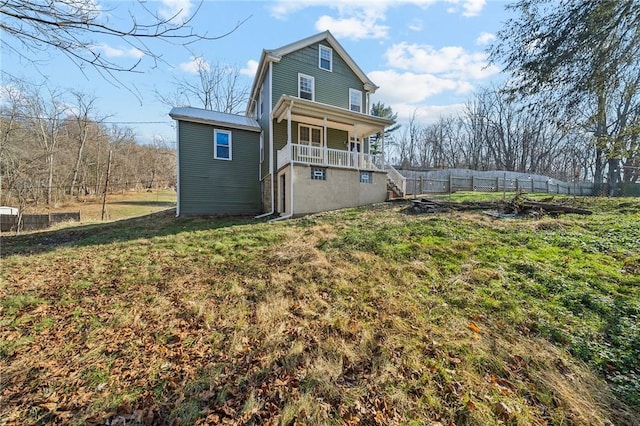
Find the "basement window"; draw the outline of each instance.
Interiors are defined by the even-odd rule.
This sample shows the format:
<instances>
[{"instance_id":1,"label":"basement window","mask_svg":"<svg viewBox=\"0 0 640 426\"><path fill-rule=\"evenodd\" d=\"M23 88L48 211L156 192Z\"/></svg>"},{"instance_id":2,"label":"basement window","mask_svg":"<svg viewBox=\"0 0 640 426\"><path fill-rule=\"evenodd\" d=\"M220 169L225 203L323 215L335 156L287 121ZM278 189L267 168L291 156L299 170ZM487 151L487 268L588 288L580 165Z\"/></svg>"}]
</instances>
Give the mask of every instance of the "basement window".
<instances>
[{"instance_id":1,"label":"basement window","mask_svg":"<svg viewBox=\"0 0 640 426\"><path fill-rule=\"evenodd\" d=\"M314 180L326 180L326 168L315 167L311 167L311 179Z\"/></svg>"},{"instance_id":2,"label":"basement window","mask_svg":"<svg viewBox=\"0 0 640 426\"><path fill-rule=\"evenodd\" d=\"M363 183L367 184L371 184L373 183L373 179L372 172L370 171L361 171L360 174L360 182Z\"/></svg>"}]
</instances>

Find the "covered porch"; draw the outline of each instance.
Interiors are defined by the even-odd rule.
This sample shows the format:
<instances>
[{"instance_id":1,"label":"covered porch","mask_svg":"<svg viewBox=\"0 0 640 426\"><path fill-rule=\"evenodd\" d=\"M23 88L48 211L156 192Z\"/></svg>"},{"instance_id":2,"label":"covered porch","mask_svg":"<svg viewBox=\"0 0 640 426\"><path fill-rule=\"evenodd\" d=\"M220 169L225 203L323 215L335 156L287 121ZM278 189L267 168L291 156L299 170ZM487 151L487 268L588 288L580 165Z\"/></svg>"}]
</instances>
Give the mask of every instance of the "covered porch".
<instances>
[{"instance_id":1,"label":"covered porch","mask_svg":"<svg viewBox=\"0 0 640 426\"><path fill-rule=\"evenodd\" d=\"M284 123L286 127L286 141L276 141L277 152L276 157L277 170L291 164L297 164L326 167L359 170L384 171L384 158L382 154L373 153L369 141L369 135L380 134L379 146L380 152L384 153L384 128L392 124L390 120L286 95L282 95L272 113L272 118L277 124ZM342 132L344 140L338 143L334 137L329 137L331 133Z\"/></svg>"},{"instance_id":2,"label":"covered porch","mask_svg":"<svg viewBox=\"0 0 640 426\"><path fill-rule=\"evenodd\" d=\"M356 151L352 152L345 150L332 149L325 147L319 147L300 144L287 144L285 147L277 151L277 168L279 169L291 163L311 165L326 167L332 167L362 170L383 171L382 155L367 154Z\"/></svg>"}]
</instances>

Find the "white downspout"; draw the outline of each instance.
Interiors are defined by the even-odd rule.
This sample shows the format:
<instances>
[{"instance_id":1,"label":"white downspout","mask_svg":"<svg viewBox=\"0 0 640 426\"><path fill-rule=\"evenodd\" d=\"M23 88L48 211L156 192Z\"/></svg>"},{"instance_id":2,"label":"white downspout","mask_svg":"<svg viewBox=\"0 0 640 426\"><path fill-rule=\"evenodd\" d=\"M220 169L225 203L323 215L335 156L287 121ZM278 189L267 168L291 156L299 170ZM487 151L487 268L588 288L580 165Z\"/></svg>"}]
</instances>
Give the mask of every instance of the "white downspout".
<instances>
[{"instance_id":1,"label":"white downspout","mask_svg":"<svg viewBox=\"0 0 640 426\"><path fill-rule=\"evenodd\" d=\"M180 193L181 195L180 186L180 156L179 151L180 153L179 138L179 129L180 121L176 119L176 170L177 168L176 183L177 200L176 207L176 217L179 217L180 213Z\"/></svg>"},{"instance_id":2,"label":"white downspout","mask_svg":"<svg viewBox=\"0 0 640 426\"><path fill-rule=\"evenodd\" d=\"M287 219L293 217L294 211L294 184L293 180L294 176L293 150L292 146L291 127L291 110L292 106L290 105L287 111L287 135L287 143L289 147L290 163L290 192L289 190L290 198L290 213L271 220L271 222Z\"/></svg>"},{"instance_id":3,"label":"white downspout","mask_svg":"<svg viewBox=\"0 0 640 426\"><path fill-rule=\"evenodd\" d=\"M273 130L272 126L273 122L273 118L271 117L272 105L272 62L269 62L268 81L269 79L269 92L268 96L269 100L269 108L268 112L269 122L269 166L271 185L270 192L271 190L271 208L270 212L259 215L254 218L257 219L268 216L274 214L275 210L275 206L274 169L274 164L273 157L274 159L273 144ZM263 111L263 116L267 112Z\"/></svg>"}]
</instances>

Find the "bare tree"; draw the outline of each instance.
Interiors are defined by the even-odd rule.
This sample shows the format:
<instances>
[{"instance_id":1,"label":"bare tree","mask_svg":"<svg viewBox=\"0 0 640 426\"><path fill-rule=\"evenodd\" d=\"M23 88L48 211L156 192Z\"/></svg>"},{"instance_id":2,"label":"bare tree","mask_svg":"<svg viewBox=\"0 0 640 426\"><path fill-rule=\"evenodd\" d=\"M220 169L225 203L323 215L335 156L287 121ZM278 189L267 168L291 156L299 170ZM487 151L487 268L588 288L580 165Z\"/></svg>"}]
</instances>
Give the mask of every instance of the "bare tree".
<instances>
[{"instance_id":1,"label":"bare tree","mask_svg":"<svg viewBox=\"0 0 640 426\"><path fill-rule=\"evenodd\" d=\"M608 169L608 181L611 192L619 179L622 141L633 127L632 120L622 117L634 111L615 101L616 93L624 92L630 104L638 105L640 56L640 3L634 0L564 0L560 1L538 0L519 0L506 7L516 13L517 17L506 22L490 52L492 61L505 63L504 70L512 72L517 77L511 80L509 89L512 95L528 100L531 94L534 102L565 116L570 120L576 120L584 109L592 113L587 123L580 123L593 132L596 146L594 180L597 185L603 184L605 165ZM618 129L612 129L612 122L618 123Z\"/></svg>"},{"instance_id":2,"label":"bare tree","mask_svg":"<svg viewBox=\"0 0 640 426\"><path fill-rule=\"evenodd\" d=\"M213 66L200 56L193 59L196 66L196 74L194 79L183 78L174 80L173 85L176 91L168 94L156 91L157 98L167 106L197 106L205 109L229 113L239 113L245 109L250 89L248 84L241 81L240 69L236 66L220 63Z\"/></svg>"},{"instance_id":3,"label":"bare tree","mask_svg":"<svg viewBox=\"0 0 640 426\"><path fill-rule=\"evenodd\" d=\"M72 176L69 188L69 195L73 196L77 183L85 146L92 130L95 134L96 129L106 117L98 118L94 117L96 106L96 98L77 91L72 94L76 102L74 107L70 109L70 115L73 122L73 133L68 136L77 143L75 162L72 172Z\"/></svg>"},{"instance_id":4,"label":"bare tree","mask_svg":"<svg viewBox=\"0 0 640 426\"><path fill-rule=\"evenodd\" d=\"M115 9L108 11L101 9L96 0L1 0L0 5L0 42L4 48L9 49L28 62L39 64L43 54L49 55L52 49L63 53L82 70L87 66L94 67L103 78L119 84L116 72L144 72L139 68L143 57L150 58L155 66L162 59L161 54L152 49L150 42L156 40L186 47L200 40L214 40L227 36L238 28L244 21L239 22L221 34L214 35L196 33L191 25L193 18L200 8L196 8L195 12L184 16L187 10L180 10L169 16L157 10L150 9L148 1L140 0L135 2L139 13L129 10L120 16L129 16L123 21L109 21L107 12L116 13ZM138 53L138 58L128 64L115 63L100 53L97 37L122 40Z\"/></svg>"},{"instance_id":5,"label":"bare tree","mask_svg":"<svg viewBox=\"0 0 640 426\"><path fill-rule=\"evenodd\" d=\"M23 110L23 114L29 130L39 143L41 150L46 159L46 168L47 174L45 187L46 189L46 203L51 205L53 201L55 157L57 153L61 127L68 109L68 107L61 101L62 97L62 93L60 89L47 89L45 95L38 88L33 88L24 99Z\"/></svg>"}]
</instances>

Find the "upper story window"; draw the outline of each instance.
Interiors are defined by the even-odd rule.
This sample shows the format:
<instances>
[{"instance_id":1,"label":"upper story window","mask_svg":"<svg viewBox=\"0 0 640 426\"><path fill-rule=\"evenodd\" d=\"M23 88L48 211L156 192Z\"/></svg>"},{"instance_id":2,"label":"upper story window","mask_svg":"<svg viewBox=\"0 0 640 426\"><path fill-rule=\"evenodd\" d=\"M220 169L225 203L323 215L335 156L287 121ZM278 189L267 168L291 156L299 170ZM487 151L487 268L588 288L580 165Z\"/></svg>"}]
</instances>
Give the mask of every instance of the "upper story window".
<instances>
[{"instance_id":1,"label":"upper story window","mask_svg":"<svg viewBox=\"0 0 640 426\"><path fill-rule=\"evenodd\" d=\"M298 97L314 101L314 77L303 74L298 74Z\"/></svg>"},{"instance_id":2,"label":"upper story window","mask_svg":"<svg viewBox=\"0 0 640 426\"><path fill-rule=\"evenodd\" d=\"M362 92L358 90L353 89L349 89L349 109L352 111L359 112L363 112L362 103Z\"/></svg>"},{"instance_id":3,"label":"upper story window","mask_svg":"<svg viewBox=\"0 0 640 426\"><path fill-rule=\"evenodd\" d=\"M215 129L214 132L214 159L232 160L232 135L230 131Z\"/></svg>"},{"instance_id":4,"label":"upper story window","mask_svg":"<svg viewBox=\"0 0 640 426\"><path fill-rule=\"evenodd\" d=\"M332 57L332 49L322 45L319 45L319 68L329 71L332 71L332 66L333 62Z\"/></svg>"}]
</instances>

